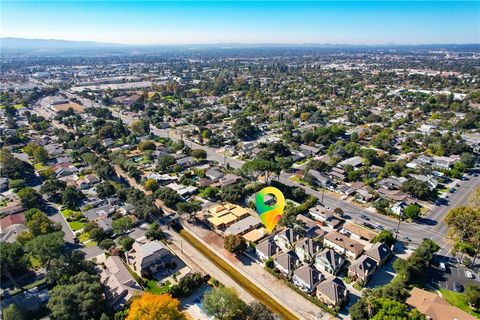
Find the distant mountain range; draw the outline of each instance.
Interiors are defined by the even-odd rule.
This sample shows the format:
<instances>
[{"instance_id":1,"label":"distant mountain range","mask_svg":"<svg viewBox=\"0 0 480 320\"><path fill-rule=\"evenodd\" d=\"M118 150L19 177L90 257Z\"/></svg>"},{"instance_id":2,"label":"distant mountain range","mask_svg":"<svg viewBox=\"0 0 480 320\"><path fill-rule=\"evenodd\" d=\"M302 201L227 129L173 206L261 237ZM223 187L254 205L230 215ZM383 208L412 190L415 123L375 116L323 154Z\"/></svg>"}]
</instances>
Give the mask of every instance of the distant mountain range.
<instances>
[{"instance_id":1,"label":"distant mountain range","mask_svg":"<svg viewBox=\"0 0 480 320\"><path fill-rule=\"evenodd\" d=\"M178 48L187 49L235 49L258 48L323 48L328 49L337 48L339 49L350 48L428 48L437 49L442 48L457 49L480 50L480 44L443 44L421 45L398 45L394 44L382 45L360 45L338 44L320 44L316 43L294 44L269 43L261 44L228 43L208 44L163 45L132 45L113 43L108 43L89 41L78 41L51 39L30 39L22 38L6 37L0 39L0 50L2 55L7 54L7 55L18 54L25 55L58 54L74 54L79 55L85 53L105 53L152 52L152 51Z\"/></svg>"}]
</instances>

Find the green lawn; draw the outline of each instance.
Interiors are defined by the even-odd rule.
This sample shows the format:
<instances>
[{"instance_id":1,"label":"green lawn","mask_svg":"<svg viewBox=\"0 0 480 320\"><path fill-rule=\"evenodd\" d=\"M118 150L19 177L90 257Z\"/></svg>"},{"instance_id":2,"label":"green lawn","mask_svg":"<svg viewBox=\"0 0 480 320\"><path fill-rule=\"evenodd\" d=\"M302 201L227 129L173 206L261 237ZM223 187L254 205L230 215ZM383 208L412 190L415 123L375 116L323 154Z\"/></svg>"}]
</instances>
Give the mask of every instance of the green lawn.
<instances>
[{"instance_id":1,"label":"green lawn","mask_svg":"<svg viewBox=\"0 0 480 320\"><path fill-rule=\"evenodd\" d=\"M71 217L69 216L73 216L71 215L77 211L75 211L68 209L63 209L65 210L61 210L61 214L66 218Z\"/></svg>"},{"instance_id":2,"label":"green lawn","mask_svg":"<svg viewBox=\"0 0 480 320\"><path fill-rule=\"evenodd\" d=\"M90 241L84 244L86 248L87 247L92 247L97 245L98 243L95 241Z\"/></svg>"},{"instance_id":3,"label":"green lawn","mask_svg":"<svg viewBox=\"0 0 480 320\"><path fill-rule=\"evenodd\" d=\"M22 109L23 107L23 105L21 104L15 104L13 105L15 109ZM0 108L1 109L5 109L5 105L1 105Z\"/></svg>"},{"instance_id":4,"label":"green lawn","mask_svg":"<svg viewBox=\"0 0 480 320\"><path fill-rule=\"evenodd\" d=\"M41 266L41 264L39 260L32 255L30 254L29 253L28 257L32 268L35 269L35 270L40 268Z\"/></svg>"},{"instance_id":5,"label":"green lawn","mask_svg":"<svg viewBox=\"0 0 480 320\"><path fill-rule=\"evenodd\" d=\"M89 234L86 232L83 233L79 235L81 236L78 237L80 241L81 242L83 243L87 241L88 239L89 241Z\"/></svg>"},{"instance_id":6,"label":"green lawn","mask_svg":"<svg viewBox=\"0 0 480 320\"><path fill-rule=\"evenodd\" d=\"M39 163L35 163L34 165L34 169L37 171L41 170L45 168L46 168L43 164Z\"/></svg>"},{"instance_id":7,"label":"green lawn","mask_svg":"<svg viewBox=\"0 0 480 320\"><path fill-rule=\"evenodd\" d=\"M71 221L73 222L69 222L69 224L71 228L73 231L77 231L83 228L84 227L84 223L77 221Z\"/></svg>"},{"instance_id":8,"label":"green lawn","mask_svg":"<svg viewBox=\"0 0 480 320\"><path fill-rule=\"evenodd\" d=\"M441 289L440 292L441 292L444 299L451 304L457 307L478 318L480 318L480 312L476 312L471 309L468 304L467 299L465 294L454 292L455 291Z\"/></svg>"},{"instance_id":9,"label":"green lawn","mask_svg":"<svg viewBox=\"0 0 480 320\"><path fill-rule=\"evenodd\" d=\"M163 286L159 286L157 280L153 279L149 279L146 283L146 291L147 291L154 294L158 294L167 293L170 287L171 284L168 280Z\"/></svg>"}]
</instances>

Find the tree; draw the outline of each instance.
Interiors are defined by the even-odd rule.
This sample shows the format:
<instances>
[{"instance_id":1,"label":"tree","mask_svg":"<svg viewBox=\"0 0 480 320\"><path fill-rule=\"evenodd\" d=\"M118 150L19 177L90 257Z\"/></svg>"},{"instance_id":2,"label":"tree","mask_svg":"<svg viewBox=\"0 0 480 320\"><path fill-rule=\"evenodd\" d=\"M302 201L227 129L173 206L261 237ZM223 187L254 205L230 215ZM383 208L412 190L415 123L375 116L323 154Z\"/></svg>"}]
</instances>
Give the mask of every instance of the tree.
<instances>
[{"instance_id":1,"label":"tree","mask_svg":"<svg viewBox=\"0 0 480 320\"><path fill-rule=\"evenodd\" d=\"M205 310L208 316L213 316L220 320L234 320L241 319L245 318L246 306L245 302L241 300L238 296L237 292L233 288L223 287L218 287L209 290L205 294L202 301Z\"/></svg>"},{"instance_id":2,"label":"tree","mask_svg":"<svg viewBox=\"0 0 480 320\"><path fill-rule=\"evenodd\" d=\"M467 300L470 306L474 309L480 309L480 286L475 285L471 284L468 284L465 288L465 293L467 297Z\"/></svg>"},{"instance_id":3,"label":"tree","mask_svg":"<svg viewBox=\"0 0 480 320\"><path fill-rule=\"evenodd\" d=\"M118 235L123 234L132 228L133 224L132 220L130 217L126 216L121 218L120 218L113 221L112 224L112 228L114 232L114 233Z\"/></svg>"},{"instance_id":4,"label":"tree","mask_svg":"<svg viewBox=\"0 0 480 320\"><path fill-rule=\"evenodd\" d=\"M34 189L30 187L26 187L26 188L21 189L17 194L21 200L22 206L26 209L35 208L39 207L43 204L43 200L40 194Z\"/></svg>"},{"instance_id":5,"label":"tree","mask_svg":"<svg viewBox=\"0 0 480 320\"><path fill-rule=\"evenodd\" d=\"M48 267L51 260L60 256L61 250L65 243L63 239L64 233L60 231L37 236L26 244L27 251L39 259L42 264Z\"/></svg>"},{"instance_id":6,"label":"tree","mask_svg":"<svg viewBox=\"0 0 480 320\"><path fill-rule=\"evenodd\" d=\"M75 188L76 187L69 186L67 187L66 187L62 193L62 204L66 206L67 208L71 209L75 209L77 205L78 202L84 197L82 192Z\"/></svg>"},{"instance_id":7,"label":"tree","mask_svg":"<svg viewBox=\"0 0 480 320\"><path fill-rule=\"evenodd\" d=\"M250 320L275 320L275 316L274 315L266 306L261 303L257 301L252 301L247 307L247 319Z\"/></svg>"},{"instance_id":8,"label":"tree","mask_svg":"<svg viewBox=\"0 0 480 320\"><path fill-rule=\"evenodd\" d=\"M256 159L247 162L242 165L241 170L245 175L251 177L255 182L261 174L265 177L265 181L268 182L269 176L272 174L280 174L280 167L274 162L262 159Z\"/></svg>"},{"instance_id":9,"label":"tree","mask_svg":"<svg viewBox=\"0 0 480 320\"><path fill-rule=\"evenodd\" d=\"M392 232L388 230L382 230L381 232L377 234L373 240L374 244L378 242L386 244L388 246L390 246L394 244L395 243L395 239Z\"/></svg>"},{"instance_id":10,"label":"tree","mask_svg":"<svg viewBox=\"0 0 480 320\"><path fill-rule=\"evenodd\" d=\"M424 320L427 318L415 309L409 312L408 306L404 303L399 302L394 300L383 298L379 298L374 301L375 307L375 315L369 319L375 320L394 319Z\"/></svg>"},{"instance_id":11,"label":"tree","mask_svg":"<svg viewBox=\"0 0 480 320\"><path fill-rule=\"evenodd\" d=\"M40 189L40 193L42 194L46 194L49 198L51 198L57 195L66 188L66 183L63 181L56 179L49 179L44 182Z\"/></svg>"},{"instance_id":12,"label":"tree","mask_svg":"<svg viewBox=\"0 0 480 320\"><path fill-rule=\"evenodd\" d=\"M129 251L132 247L135 240L130 237L125 236L127 237L122 237L118 240L119 244L123 247L124 251Z\"/></svg>"},{"instance_id":13,"label":"tree","mask_svg":"<svg viewBox=\"0 0 480 320\"><path fill-rule=\"evenodd\" d=\"M150 178L144 182L144 186L145 190L154 192L159 189L159 185L156 179Z\"/></svg>"},{"instance_id":14,"label":"tree","mask_svg":"<svg viewBox=\"0 0 480 320\"><path fill-rule=\"evenodd\" d=\"M180 280L178 284L171 287L171 293L173 297L177 298L190 296L192 293L204 283L203 277L197 273L189 274L184 277Z\"/></svg>"},{"instance_id":15,"label":"tree","mask_svg":"<svg viewBox=\"0 0 480 320\"><path fill-rule=\"evenodd\" d=\"M100 198L107 198L115 194L115 188L113 184L107 181L97 184L95 189L97 194Z\"/></svg>"},{"instance_id":16,"label":"tree","mask_svg":"<svg viewBox=\"0 0 480 320\"><path fill-rule=\"evenodd\" d=\"M237 119L232 127L232 132L235 136L236 137L242 140L245 140L250 139L254 137L258 134L258 128L252 125L250 120L249 120L245 117L243 116Z\"/></svg>"},{"instance_id":17,"label":"tree","mask_svg":"<svg viewBox=\"0 0 480 320\"><path fill-rule=\"evenodd\" d=\"M100 242L98 246L103 249L106 250L108 250L115 246L115 242L111 239L107 238Z\"/></svg>"},{"instance_id":18,"label":"tree","mask_svg":"<svg viewBox=\"0 0 480 320\"><path fill-rule=\"evenodd\" d=\"M4 308L2 312L3 314L3 319L6 320L27 320L27 318L23 310L19 307L13 303L7 306L9 307Z\"/></svg>"},{"instance_id":19,"label":"tree","mask_svg":"<svg viewBox=\"0 0 480 320\"><path fill-rule=\"evenodd\" d=\"M421 211L419 206L415 204L409 204L404 210L404 217L407 219L417 219L420 215L420 213Z\"/></svg>"},{"instance_id":20,"label":"tree","mask_svg":"<svg viewBox=\"0 0 480 320\"><path fill-rule=\"evenodd\" d=\"M155 150L156 148L156 146L154 142L150 140L145 140L147 141L140 142L137 147L138 147L139 150L143 152L143 151L150 150Z\"/></svg>"},{"instance_id":21,"label":"tree","mask_svg":"<svg viewBox=\"0 0 480 320\"><path fill-rule=\"evenodd\" d=\"M174 190L168 187L164 187L162 188L161 188L155 192L155 197L159 199L164 202L165 205L171 208L175 207L177 203L183 201L183 200L179 194Z\"/></svg>"},{"instance_id":22,"label":"tree","mask_svg":"<svg viewBox=\"0 0 480 320\"><path fill-rule=\"evenodd\" d=\"M50 220L46 214L42 212L37 212L31 216L27 224L27 226L32 235L35 237L39 235L46 234L57 231L61 231L61 226L57 224Z\"/></svg>"},{"instance_id":23,"label":"tree","mask_svg":"<svg viewBox=\"0 0 480 320\"><path fill-rule=\"evenodd\" d=\"M44 147L40 146L36 148L33 153L33 156L36 161L40 163L45 164L49 158L48 152L46 151Z\"/></svg>"},{"instance_id":24,"label":"tree","mask_svg":"<svg viewBox=\"0 0 480 320\"><path fill-rule=\"evenodd\" d=\"M25 180L23 179L17 179L13 180L10 180L8 184L8 188L18 190L25 187Z\"/></svg>"},{"instance_id":25,"label":"tree","mask_svg":"<svg viewBox=\"0 0 480 320\"><path fill-rule=\"evenodd\" d=\"M173 298L168 294L163 294L157 295L146 292L140 297L134 298L132 303L126 320L162 319L175 320L181 320L186 319L180 310L180 304L179 300Z\"/></svg>"},{"instance_id":26,"label":"tree","mask_svg":"<svg viewBox=\"0 0 480 320\"><path fill-rule=\"evenodd\" d=\"M163 232L162 231L158 222L154 222L149 226L149 230L145 233L146 238L152 240L160 240L164 238Z\"/></svg>"},{"instance_id":27,"label":"tree","mask_svg":"<svg viewBox=\"0 0 480 320\"><path fill-rule=\"evenodd\" d=\"M191 156L197 159L202 159L202 160L207 158L207 152L205 150L201 149L193 149L191 152Z\"/></svg>"},{"instance_id":28,"label":"tree","mask_svg":"<svg viewBox=\"0 0 480 320\"><path fill-rule=\"evenodd\" d=\"M247 247L246 240L242 237L243 236L230 234L225 237L224 242L224 248L233 253L239 253L244 251Z\"/></svg>"},{"instance_id":29,"label":"tree","mask_svg":"<svg viewBox=\"0 0 480 320\"><path fill-rule=\"evenodd\" d=\"M236 203L243 199L245 195L245 188L242 186L238 184L232 184L222 188L220 193L220 197L222 201Z\"/></svg>"},{"instance_id":30,"label":"tree","mask_svg":"<svg viewBox=\"0 0 480 320\"><path fill-rule=\"evenodd\" d=\"M174 157L172 155L166 154L167 155L162 155L158 157L157 165L156 169L162 172L164 172L165 171L176 163L176 161Z\"/></svg>"},{"instance_id":31,"label":"tree","mask_svg":"<svg viewBox=\"0 0 480 320\"><path fill-rule=\"evenodd\" d=\"M25 254L24 250L20 244L16 242L11 243L5 242L0 242L0 260L1 274L6 276L10 281L13 284L17 287L15 279L14 280L13 275L23 272L28 269L29 265L29 259Z\"/></svg>"},{"instance_id":32,"label":"tree","mask_svg":"<svg viewBox=\"0 0 480 320\"><path fill-rule=\"evenodd\" d=\"M445 218L445 221L450 230L450 234L456 237L464 242L470 242L475 241L475 237L480 231L480 210L476 210L466 207L459 207L453 209L449 211Z\"/></svg>"},{"instance_id":33,"label":"tree","mask_svg":"<svg viewBox=\"0 0 480 320\"><path fill-rule=\"evenodd\" d=\"M0 161L2 176L11 179L25 179L25 181L29 177L34 173L34 169L32 165L26 162L20 160L13 156L9 150L5 149L0 149Z\"/></svg>"},{"instance_id":34,"label":"tree","mask_svg":"<svg viewBox=\"0 0 480 320\"><path fill-rule=\"evenodd\" d=\"M134 120L130 126L131 129L133 133L139 136L146 134L148 131L149 133L148 125L149 127L148 123L138 119L139 120Z\"/></svg>"},{"instance_id":35,"label":"tree","mask_svg":"<svg viewBox=\"0 0 480 320\"><path fill-rule=\"evenodd\" d=\"M192 213L201 210L201 205L197 203L193 202L180 202L176 204L176 206L177 210L181 213Z\"/></svg>"},{"instance_id":36,"label":"tree","mask_svg":"<svg viewBox=\"0 0 480 320\"><path fill-rule=\"evenodd\" d=\"M413 196L419 199L423 200L427 200L432 197L432 193L429 188L425 182L414 179L410 179L403 183L403 184L401 188L402 191L410 193Z\"/></svg>"},{"instance_id":37,"label":"tree","mask_svg":"<svg viewBox=\"0 0 480 320\"><path fill-rule=\"evenodd\" d=\"M89 274L95 274L95 265L90 261L85 261L85 253L81 251L77 250L72 251L67 251L57 258L54 258L51 260L47 270L47 279L50 284L68 284L70 277L71 277L83 271Z\"/></svg>"},{"instance_id":38,"label":"tree","mask_svg":"<svg viewBox=\"0 0 480 320\"><path fill-rule=\"evenodd\" d=\"M97 275L91 275L86 272L81 272L76 275L71 277L68 283L63 285L58 285L50 291L50 298L47 306L50 310L52 319L62 319L81 320L98 319L104 309L103 305L104 303L102 286Z\"/></svg>"}]
</instances>

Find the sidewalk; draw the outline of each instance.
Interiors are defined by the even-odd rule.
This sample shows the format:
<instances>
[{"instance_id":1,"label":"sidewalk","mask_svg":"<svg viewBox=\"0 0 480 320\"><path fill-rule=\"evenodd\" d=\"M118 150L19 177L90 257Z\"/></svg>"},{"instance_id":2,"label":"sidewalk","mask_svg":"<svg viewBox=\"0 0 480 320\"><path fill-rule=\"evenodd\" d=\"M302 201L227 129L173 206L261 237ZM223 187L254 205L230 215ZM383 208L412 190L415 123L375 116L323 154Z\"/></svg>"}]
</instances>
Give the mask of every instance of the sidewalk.
<instances>
[{"instance_id":1,"label":"sidewalk","mask_svg":"<svg viewBox=\"0 0 480 320\"><path fill-rule=\"evenodd\" d=\"M287 286L282 280L278 279L266 271L261 264L255 263L246 257L237 257L229 253L222 247L218 248L220 239L213 240L214 236L211 231L200 228L187 223L183 223L184 228L188 230L202 243L212 250L216 254L225 261L236 268L240 273L287 308L304 319L334 319L334 317L324 311L319 307L307 300L299 294ZM208 243L204 240L208 238Z\"/></svg>"}]
</instances>

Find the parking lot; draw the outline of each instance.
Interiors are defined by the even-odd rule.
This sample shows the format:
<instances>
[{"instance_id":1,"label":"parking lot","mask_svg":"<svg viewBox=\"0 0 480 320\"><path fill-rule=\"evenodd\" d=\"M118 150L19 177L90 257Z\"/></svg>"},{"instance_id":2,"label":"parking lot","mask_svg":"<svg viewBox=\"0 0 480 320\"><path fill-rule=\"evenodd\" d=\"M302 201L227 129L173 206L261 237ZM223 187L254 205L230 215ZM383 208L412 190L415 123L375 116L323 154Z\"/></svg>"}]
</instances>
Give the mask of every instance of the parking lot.
<instances>
[{"instance_id":1,"label":"parking lot","mask_svg":"<svg viewBox=\"0 0 480 320\"><path fill-rule=\"evenodd\" d=\"M445 264L446 270L442 271L439 266L439 264L437 261L430 269L428 273L428 283L432 285L433 287L441 289L454 290L454 284L458 284L462 289L468 284L473 284L480 285L480 275L474 271L470 269L466 268L462 266L457 266L450 264ZM472 278L468 278L465 272L467 271L472 274Z\"/></svg>"}]
</instances>

